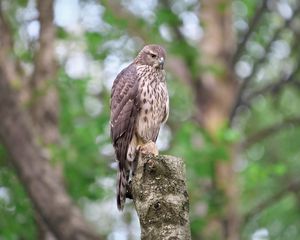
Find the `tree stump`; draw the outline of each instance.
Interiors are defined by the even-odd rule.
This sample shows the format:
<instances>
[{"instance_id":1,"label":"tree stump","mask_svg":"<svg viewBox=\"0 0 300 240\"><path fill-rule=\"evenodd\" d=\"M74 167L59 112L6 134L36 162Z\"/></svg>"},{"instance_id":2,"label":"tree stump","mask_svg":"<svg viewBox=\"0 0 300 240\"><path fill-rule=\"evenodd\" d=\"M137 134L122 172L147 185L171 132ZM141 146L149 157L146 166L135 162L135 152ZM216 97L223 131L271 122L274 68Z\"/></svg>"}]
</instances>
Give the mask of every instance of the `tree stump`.
<instances>
[{"instance_id":1,"label":"tree stump","mask_svg":"<svg viewBox=\"0 0 300 240\"><path fill-rule=\"evenodd\" d=\"M139 217L141 228L141 240L148 240L153 239L158 240L187 240L191 239L189 221L189 203L185 177L185 166L182 159L171 156L154 156L150 154L144 155L142 155L138 161L138 165L134 176L132 180L132 195L135 207Z\"/></svg>"}]
</instances>

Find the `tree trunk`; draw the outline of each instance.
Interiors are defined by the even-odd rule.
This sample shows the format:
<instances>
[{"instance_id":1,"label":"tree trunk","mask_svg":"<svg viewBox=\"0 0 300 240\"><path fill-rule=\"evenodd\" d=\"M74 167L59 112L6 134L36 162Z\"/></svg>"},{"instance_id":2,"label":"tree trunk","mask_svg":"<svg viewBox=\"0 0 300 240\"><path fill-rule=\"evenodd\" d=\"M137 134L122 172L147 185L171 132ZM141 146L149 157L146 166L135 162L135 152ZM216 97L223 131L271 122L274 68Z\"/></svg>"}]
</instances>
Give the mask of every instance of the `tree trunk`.
<instances>
[{"instance_id":1,"label":"tree trunk","mask_svg":"<svg viewBox=\"0 0 300 240\"><path fill-rule=\"evenodd\" d=\"M39 12L40 32L39 36L38 49L35 55L34 68L29 88L31 92L30 114L43 143L46 144L57 144L59 139L58 122L59 102L55 83L57 70L54 52L55 36L56 31L53 21L53 0L39 0L37 4Z\"/></svg>"},{"instance_id":2,"label":"tree trunk","mask_svg":"<svg viewBox=\"0 0 300 240\"><path fill-rule=\"evenodd\" d=\"M1 121L0 128L0 139L8 151L11 156L11 160L17 170L19 177L23 183L31 199L36 210L53 233L57 239L64 240L79 240L99 239L89 228L80 213L79 209L75 207L62 185L50 164L44 156L41 148L37 143L37 138L33 133L31 123L29 118L21 108L18 103L16 94L12 90L9 85L6 73L0 69L0 117Z\"/></svg>"},{"instance_id":3,"label":"tree trunk","mask_svg":"<svg viewBox=\"0 0 300 240\"><path fill-rule=\"evenodd\" d=\"M57 91L54 83L56 78L57 70L54 52L55 37L56 31L54 23L53 24L54 19L53 0L37 0L37 6L39 13L39 20L40 24L39 39L36 54L35 52L34 70L29 83L28 89L30 93L30 115L36 130L40 137L41 142L45 145L52 144L50 145L58 144L60 136L58 129L58 120L59 104ZM36 211L35 216L38 227L38 235L40 240L56 240L53 234L48 228L46 223L44 223L42 217L40 217ZM62 169L61 165L57 164L53 167L57 175L57 178L63 182ZM50 157L50 153L46 148L43 150L48 151L47 153Z\"/></svg>"},{"instance_id":4,"label":"tree trunk","mask_svg":"<svg viewBox=\"0 0 300 240\"><path fill-rule=\"evenodd\" d=\"M232 20L232 0L203 0L201 3L201 11L200 15L204 28L204 36L201 42L200 47L202 53L201 58L202 65L204 70L198 82L197 103L198 108L201 115L200 117L202 125L216 142L218 141L218 134L224 127L228 125L229 116L235 99L238 85L236 80L234 71L231 64L234 51L235 41ZM234 144L227 148L229 159L215 159L215 172L213 181L216 192L220 193L220 199L224 199L220 204L220 209L217 215L211 219L204 232L204 239L239 240L239 228L240 222L238 210L238 189L236 183L235 174L233 167L236 156L236 149Z\"/></svg>"},{"instance_id":5,"label":"tree trunk","mask_svg":"<svg viewBox=\"0 0 300 240\"><path fill-rule=\"evenodd\" d=\"M187 240L191 239L189 221L189 206L188 195L186 187L185 171L185 167L182 159L170 156L158 156L156 157L148 155L140 157L135 175L132 181L132 194L136 210L139 217L141 228L141 240L159 239L161 240L170 239Z\"/></svg>"}]
</instances>

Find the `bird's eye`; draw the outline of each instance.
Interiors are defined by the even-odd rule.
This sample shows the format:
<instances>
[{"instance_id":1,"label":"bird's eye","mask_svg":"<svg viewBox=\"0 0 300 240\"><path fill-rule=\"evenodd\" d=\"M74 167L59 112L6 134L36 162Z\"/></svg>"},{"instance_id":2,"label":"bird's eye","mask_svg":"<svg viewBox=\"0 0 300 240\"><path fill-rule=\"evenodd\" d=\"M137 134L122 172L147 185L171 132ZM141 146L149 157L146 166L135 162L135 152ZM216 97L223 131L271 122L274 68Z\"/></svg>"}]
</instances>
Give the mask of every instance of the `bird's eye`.
<instances>
[{"instance_id":1,"label":"bird's eye","mask_svg":"<svg viewBox=\"0 0 300 240\"><path fill-rule=\"evenodd\" d=\"M152 58L156 58L158 56L155 54L150 54Z\"/></svg>"}]
</instances>

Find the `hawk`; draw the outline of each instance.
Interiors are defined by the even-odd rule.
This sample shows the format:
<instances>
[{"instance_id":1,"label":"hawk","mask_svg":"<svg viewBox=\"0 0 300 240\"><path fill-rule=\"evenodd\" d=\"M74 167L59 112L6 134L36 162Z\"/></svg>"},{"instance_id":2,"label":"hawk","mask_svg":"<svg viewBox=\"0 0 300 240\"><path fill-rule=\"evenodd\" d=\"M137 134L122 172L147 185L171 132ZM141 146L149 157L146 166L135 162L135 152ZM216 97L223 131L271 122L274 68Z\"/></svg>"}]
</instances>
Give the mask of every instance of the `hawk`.
<instances>
[{"instance_id":1,"label":"hawk","mask_svg":"<svg viewBox=\"0 0 300 240\"><path fill-rule=\"evenodd\" d=\"M169 112L169 99L165 77L164 65L166 54L164 48L158 45L146 45L138 54L132 63L118 74L114 82L112 87L110 108L111 112L110 127L112 140L118 164L117 189L117 204L119 211L124 208L128 183L130 175L134 173L134 169L137 163L137 153L144 145L150 142L155 143L157 139L161 125L167 120Z\"/></svg>"}]
</instances>

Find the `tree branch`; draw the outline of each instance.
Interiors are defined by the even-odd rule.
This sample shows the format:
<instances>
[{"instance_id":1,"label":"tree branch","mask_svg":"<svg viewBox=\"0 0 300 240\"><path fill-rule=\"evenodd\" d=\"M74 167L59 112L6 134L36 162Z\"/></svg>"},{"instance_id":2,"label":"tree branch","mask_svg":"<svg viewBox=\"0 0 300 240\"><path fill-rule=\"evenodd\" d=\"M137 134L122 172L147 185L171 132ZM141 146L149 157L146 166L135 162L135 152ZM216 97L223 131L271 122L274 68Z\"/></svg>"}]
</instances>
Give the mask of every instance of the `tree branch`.
<instances>
[{"instance_id":1,"label":"tree branch","mask_svg":"<svg viewBox=\"0 0 300 240\"><path fill-rule=\"evenodd\" d=\"M244 101L243 99L243 104L247 105L251 104L249 103L258 96L278 91L283 86L293 82L296 79L292 78L288 77L289 78L283 78L274 83L269 84L258 90L253 92L246 97Z\"/></svg>"},{"instance_id":2,"label":"tree branch","mask_svg":"<svg viewBox=\"0 0 300 240\"><path fill-rule=\"evenodd\" d=\"M38 19L40 23L39 39L38 42L34 57L34 70L27 87L30 99L29 109L32 120L43 144L57 144L59 140L58 123L58 113L59 105L57 92L53 83L56 77L57 70L54 53L55 33L55 27L53 21L54 15L53 4L53 0L37 0L37 6L39 13ZM52 239L54 238L53 234L47 225L39 215L38 211L36 214L36 221L38 225L40 239ZM62 170L61 165L56 165L54 169L57 176L63 183Z\"/></svg>"},{"instance_id":3,"label":"tree branch","mask_svg":"<svg viewBox=\"0 0 300 240\"><path fill-rule=\"evenodd\" d=\"M29 118L19 105L15 94L10 87L8 81L8 77L0 68L0 117L1 121L0 128L0 139L12 157L10 158L16 169L19 177L23 183L26 190L33 203L34 206L49 228L55 235L57 239L66 240L94 240L99 239L89 228L80 213L78 208L76 208L67 194L61 183L57 178L50 164L44 156L41 148L37 143L37 136L33 134L32 125Z\"/></svg>"},{"instance_id":4,"label":"tree branch","mask_svg":"<svg viewBox=\"0 0 300 240\"><path fill-rule=\"evenodd\" d=\"M39 20L40 24L39 45L38 50L35 55L35 65L34 72L32 78L31 83L34 88L38 88L38 85L44 85L46 81L51 79L55 76L56 68L54 53L55 33L55 27L53 23L53 0L39 0L38 2Z\"/></svg>"},{"instance_id":5,"label":"tree branch","mask_svg":"<svg viewBox=\"0 0 300 240\"><path fill-rule=\"evenodd\" d=\"M193 89L195 89L195 82L190 70L188 66L189 64L186 58L182 57L178 57L174 55L172 55L172 56L168 58L168 62L167 67L182 83L186 84L192 88ZM184 43L184 45L188 45L187 41L185 37L182 33L179 28L179 26L174 25L170 25L171 29L172 29L176 39ZM171 5L169 0L162 0L161 3L165 9L171 9Z\"/></svg>"},{"instance_id":6,"label":"tree branch","mask_svg":"<svg viewBox=\"0 0 300 240\"><path fill-rule=\"evenodd\" d=\"M231 111L231 113L229 119L229 123L231 126L234 116L236 115L238 107L242 104L242 100L245 89L247 88L252 78L255 74L261 65L265 62L267 55L267 54L270 50L273 43L279 37L283 30L290 26L290 25L297 15L299 14L300 10L300 6L298 6L296 10L293 13L292 17L286 20L283 26L277 29L270 40L265 47L265 54L259 59L254 63L252 71L250 75L244 79L241 85L237 94L236 100Z\"/></svg>"},{"instance_id":7,"label":"tree branch","mask_svg":"<svg viewBox=\"0 0 300 240\"><path fill-rule=\"evenodd\" d=\"M120 2L116 1L105 0L101 0L101 4L114 15L117 19L122 20L127 22L127 30L131 35L140 37L145 43L149 40L149 36L148 32L145 32L142 27L141 29L140 23L141 19L137 19L137 17L133 15L124 9Z\"/></svg>"},{"instance_id":8,"label":"tree branch","mask_svg":"<svg viewBox=\"0 0 300 240\"><path fill-rule=\"evenodd\" d=\"M267 94L267 93L276 92L280 89L285 85L295 82L295 75L299 72L300 68L300 64L298 64L298 65L294 71L286 78L283 77L283 78L274 83L269 84L258 90L253 92L246 97L244 101L243 99L243 104L247 105L255 98L260 95Z\"/></svg>"},{"instance_id":9,"label":"tree branch","mask_svg":"<svg viewBox=\"0 0 300 240\"><path fill-rule=\"evenodd\" d=\"M186 186L184 163L181 159L170 156L161 156L155 157L147 155L139 159L135 175L132 182L132 194L134 202L140 221L142 234L141 235L141 240L154 239L170 239L187 240L191 239L188 214L189 208L188 196Z\"/></svg>"},{"instance_id":10,"label":"tree branch","mask_svg":"<svg viewBox=\"0 0 300 240\"><path fill-rule=\"evenodd\" d=\"M1 49L4 50L9 50L13 48L13 44L11 30L9 27L8 23L5 18L4 15L2 8L2 6L0 3L0 27L1 37L0 41L1 47L6 47L6 49ZM4 59L0 59L1 60L3 60Z\"/></svg>"},{"instance_id":11,"label":"tree branch","mask_svg":"<svg viewBox=\"0 0 300 240\"><path fill-rule=\"evenodd\" d=\"M13 44L12 33L9 24L5 18L1 3L0 1L0 54L0 68L8 75L10 80L16 81L20 80L19 79L16 69L16 65L14 61L13 54Z\"/></svg>"},{"instance_id":12,"label":"tree branch","mask_svg":"<svg viewBox=\"0 0 300 240\"><path fill-rule=\"evenodd\" d=\"M249 24L249 28L239 45L232 59L233 65L235 65L238 60L245 49L246 44L248 41L250 37L256 28L261 18L267 9L267 4L268 0L263 0L263 1L260 6L258 6L255 12L255 14L251 20Z\"/></svg>"},{"instance_id":13,"label":"tree branch","mask_svg":"<svg viewBox=\"0 0 300 240\"><path fill-rule=\"evenodd\" d=\"M43 142L47 144L56 143L59 139L59 135L57 127L58 123L58 98L54 83L56 77L57 67L54 54L55 32L55 27L53 23L53 0L39 0L38 4L40 27L39 45L35 55L34 71L30 83L31 99L30 110L32 118L42 138Z\"/></svg>"},{"instance_id":14,"label":"tree branch","mask_svg":"<svg viewBox=\"0 0 300 240\"><path fill-rule=\"evenodd\" d=\"M244 225L252 218L257 214L262 212L265 209L269 207L282 199L288 192L293 191L299 192L300 190L300 181L292 181L286 186L282 189L277 192L273 195L256 205L253 209L249 210L244 216Z\"/></svg>"},{"instance_id":15,"label":"tree branch","mask_svg":"<svg viewBox=\"0 0 300 240\"><path fill-rule=\"evenodd\" d=\"M262 140L275 134L284 129L290 125L300 125L300 116L295 116L297 117L291 117L284 119L279 123L277 123L273 125L263 129L251 135L240 144L241 148L245 149L250 147L254 144Z\"/></svg>"},{"instance_id":16,"label":"tree branch","mask_svg":"<svg viewBox=\"0 0 300 240\"><path fill-rule=\"evenodd\" d=\"M272 92L278 92L284 85L292 83L296 81L296 75L299 73L300 69L300 54L299 50L295 52L297 56L295 60L296 64L293 71L287 76L284 76L276 82L272 83L269 84L260 89L253 92L247 96L245 98L242 102L242 104L249 105L252 100L258 96L264 94ZM298 47L298 41L295 39L294 43L291 49L297 49Z\"/></svg>"},{"instance_id":17,"label":"tree branch","mask_svg":"<svg viewBox=\"0 0 300 240\"><path fill-rule=\"evenodd\" d=\"M171 29L172 28L175 35L177 39L181 41L186 42L185 36L183 35L178 27L179 26L171 25ZM163 7L167 9L171 9L171 5L169 0L161 0L160 2L162 3ZM176 17L176 16L177 15L173 16Z\"/></svg>"}]
</instances>

